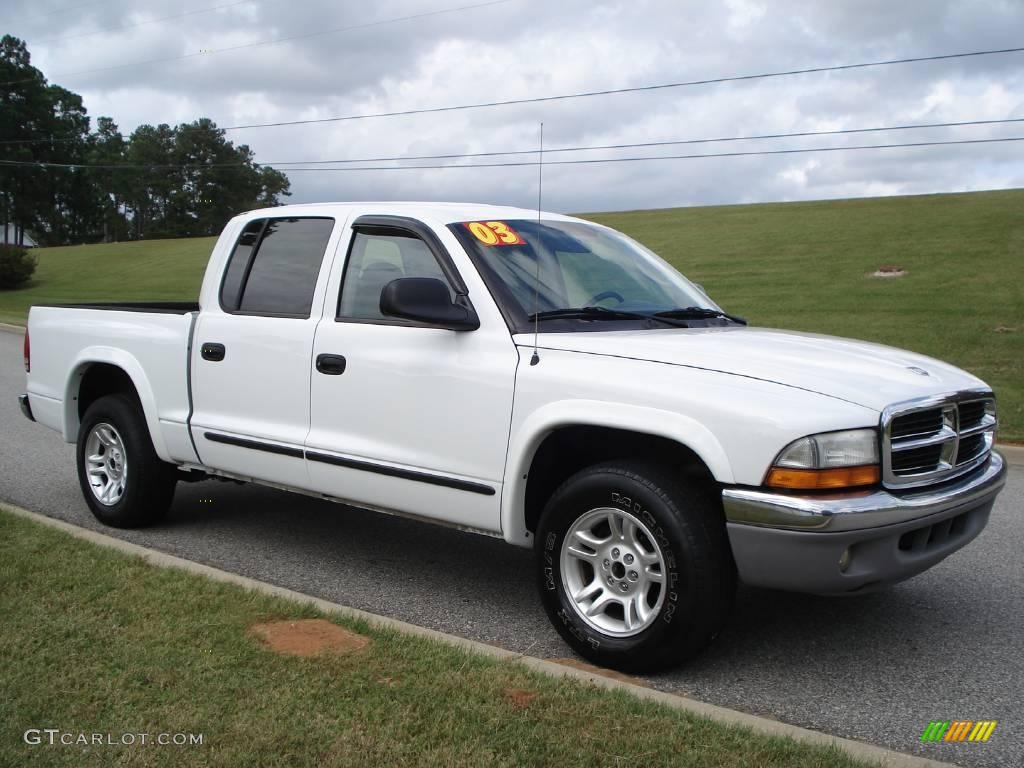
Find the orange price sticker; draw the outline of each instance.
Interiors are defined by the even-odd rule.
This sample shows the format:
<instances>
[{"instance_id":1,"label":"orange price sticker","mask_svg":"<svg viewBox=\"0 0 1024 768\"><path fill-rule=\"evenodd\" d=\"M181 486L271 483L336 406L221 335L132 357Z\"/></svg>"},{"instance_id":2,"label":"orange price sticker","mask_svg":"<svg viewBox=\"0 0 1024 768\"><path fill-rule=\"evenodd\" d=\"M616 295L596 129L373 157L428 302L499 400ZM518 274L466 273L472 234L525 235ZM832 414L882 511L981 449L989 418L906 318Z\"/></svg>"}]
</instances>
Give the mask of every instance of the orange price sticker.
<instances>
[{"instance_id":1,"label":"orange price sticker","mask_svg":"<svg viewBox=\"0 0 1024 768\"><path fill-rule=\"evenodd\" d=\"M463 225L474 235L478 241L487 246L510 245L521 245L525 243L521 236L503 222L497 221L490 221L486 222L468 222Z\"/></svg>"}]
</instances>

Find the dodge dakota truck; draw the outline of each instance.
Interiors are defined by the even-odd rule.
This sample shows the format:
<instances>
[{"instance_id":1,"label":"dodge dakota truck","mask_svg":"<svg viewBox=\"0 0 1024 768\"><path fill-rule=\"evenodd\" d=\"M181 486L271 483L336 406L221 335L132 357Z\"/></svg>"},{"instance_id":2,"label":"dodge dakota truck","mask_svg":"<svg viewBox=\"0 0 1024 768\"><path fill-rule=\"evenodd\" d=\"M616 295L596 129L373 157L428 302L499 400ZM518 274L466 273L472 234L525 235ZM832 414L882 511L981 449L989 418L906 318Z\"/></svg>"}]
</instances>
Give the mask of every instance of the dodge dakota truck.
<instances>
[{"instance_id":1,"label":"dodge dakota truck","mask_svg":"<svg viewBox=\"0 0 1024 768\"><path fill-rule=\"evenodd\" d=\"M24 414L76 444L78 477L86 503L101 522L118 528L153 524L168 511L177 483L217 478L258 483L357 506L447 524L533 548L540 598L555 628L577 652L599 664L633 671L676 664L711 643L727 620L737 582L775 589L842 595L883 588L926 570L979 535L1005 479L1004 459L993 448L997 425L995 396L982 380L938 360L877 344L748 326L643 245L605 226L566 216L484 205L425 203L337 203L278 207L241 214L228 223L212 252L197 304L155 303L33 306L23 344L28 393L19 398Z\"/></svg>"}]
</instances>

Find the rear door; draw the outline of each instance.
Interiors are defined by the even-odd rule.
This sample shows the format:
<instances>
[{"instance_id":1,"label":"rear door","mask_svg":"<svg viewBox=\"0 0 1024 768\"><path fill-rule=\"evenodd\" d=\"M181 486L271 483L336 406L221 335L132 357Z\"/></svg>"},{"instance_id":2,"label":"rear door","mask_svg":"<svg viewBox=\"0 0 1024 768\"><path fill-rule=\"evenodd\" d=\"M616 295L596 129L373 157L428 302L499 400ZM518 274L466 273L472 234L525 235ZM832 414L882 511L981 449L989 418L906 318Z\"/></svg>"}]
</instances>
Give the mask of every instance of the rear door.
<instances>
[{"instance_id":1,"label":"rear door","mask_svg":"<svg viewBox=\"0 0 1024 768\"><path fill-rule=\"evenodd\" d=\"M301 488L309 486L302 448L309 426L310 361L315 328L322 308L324 286L341 226L330 216L256 218L244 224L224 269L216 306L203 306L194 334L191 364L193 404L191 431L202 464L239 475Z\"/></svg>"}]
</instances>

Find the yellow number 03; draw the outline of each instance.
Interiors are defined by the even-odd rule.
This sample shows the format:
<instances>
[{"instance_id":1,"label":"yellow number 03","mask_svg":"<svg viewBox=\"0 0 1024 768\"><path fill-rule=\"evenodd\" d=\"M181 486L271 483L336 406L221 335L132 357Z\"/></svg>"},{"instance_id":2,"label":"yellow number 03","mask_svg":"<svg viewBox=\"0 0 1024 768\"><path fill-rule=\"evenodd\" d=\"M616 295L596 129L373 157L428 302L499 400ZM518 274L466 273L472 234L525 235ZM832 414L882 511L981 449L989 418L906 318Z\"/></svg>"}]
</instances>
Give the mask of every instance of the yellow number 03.
<instances>
[{"instance_id":1,"label":"yellow number 03","mask_svg":"<svg viewBox=\"0 0 1024 768\"><path fill-rule=\"evenodd\" d=\"M480 242L490 246L501 244L511 245L524 243L519 235L508 227L505 223L497 221L484 222L472 222L466 225L470 231Z\"/></svg>"}]
</instances>

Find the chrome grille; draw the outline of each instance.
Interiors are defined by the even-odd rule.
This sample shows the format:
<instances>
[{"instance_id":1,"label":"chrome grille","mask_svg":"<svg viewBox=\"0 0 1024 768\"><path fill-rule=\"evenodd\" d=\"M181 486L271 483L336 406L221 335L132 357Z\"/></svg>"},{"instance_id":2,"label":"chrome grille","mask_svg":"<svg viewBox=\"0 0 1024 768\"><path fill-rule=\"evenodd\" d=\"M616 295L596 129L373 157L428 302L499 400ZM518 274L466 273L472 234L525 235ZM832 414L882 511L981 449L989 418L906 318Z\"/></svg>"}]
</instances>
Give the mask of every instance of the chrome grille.
<instances>
[{"instance_id":1,"label":"chrome grille","mask_svg":"<svg viewBox=\"0 0 1024 768\"><path fill-rule=\"evenodd\" d=\"M970 471L986 460L993 446L997 424L994 395L989 391L967 391L948 395L931 397L890 406L881 415L883 484L890 487L915 487L944 481Z\"/></svg>"}]
</instances>

